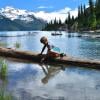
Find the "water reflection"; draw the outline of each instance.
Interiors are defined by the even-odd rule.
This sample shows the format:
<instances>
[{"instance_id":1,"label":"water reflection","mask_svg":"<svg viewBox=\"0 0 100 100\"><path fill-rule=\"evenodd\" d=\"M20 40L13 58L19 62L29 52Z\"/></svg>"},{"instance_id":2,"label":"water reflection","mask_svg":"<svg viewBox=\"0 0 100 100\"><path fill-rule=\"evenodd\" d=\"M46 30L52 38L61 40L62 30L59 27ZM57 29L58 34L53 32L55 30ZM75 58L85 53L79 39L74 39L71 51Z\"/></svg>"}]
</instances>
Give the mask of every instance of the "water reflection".
<instances>
[{"instance_id":1,"label":"water reflection","mask_svg":"<svg viewBox=\"0 0 100 100\"><path fill-rule=\"evenodd\" d=\"M77 66L72 66L46 65L41 65L29 63L21 63L12 61L8 61L8 75L7 82L4 87L5 87L6 91L9 91L14 96L15 100L100 100L100 94L99 96L100 88L100 71L87 69L81 68L75 67ZM50 41L51 42L58 47L60 47L62 52L66 53L69 55L79 57L85 57L89 58L100 59L100 39L86 38L76 37L72 36L69 38L67 33L62 32L63 34L61 37L57 36L52 37L50 32L48 32L38 31L35 35L31 35L22 37L10 37L0 38L1 41L7 44L7 47L11 47L14 48L14 44L18 41L21 45L21 50L28 50L32 51L39 52L41 51L42 45L40 45L40 37L45 36L43 35L47 36ZM2 82L0 79L0 83L1 87L3 87ZM14 32L17 34L21 33L22 34L24 32ZM11 34L8 32L4 32L8 34L8 33ZM13 31L12 34L14 33Z\"/></svg>"},{"instance_id":2,"label":"water reflection","mask_svg":"<svg viewBox=\"0 0 100 100\"><path fill-rule=\"evenodd\" d=\"M45 84L49 82L48 81L56 75L62 70L65 70L64 66L52 66L54 65L51 66L42 64L40 65L45 75L45 77L41 79L41 82Z\"/></svg>"},{"instance_id":3,"label":"water reflection","mask_svg":"<svg viewBox=\"0 0 100 100\"><path fill-rule=\"evenodd\" d=\"M100 89L99 84L100 86L100 80L99 76L100 72L96 70L93 70L81 68L75 68L75 66L68 66L56 65L32 64L28 64L13 62L8 62L9 67L9 73L8 78L9 82L7 85L9 91L12 91L13 95L16 99L17 100L56 100L95 100L100 100L100 96L99 95ZM95 99L90 99L93 98Z\"/></svg>"}]
</instances>

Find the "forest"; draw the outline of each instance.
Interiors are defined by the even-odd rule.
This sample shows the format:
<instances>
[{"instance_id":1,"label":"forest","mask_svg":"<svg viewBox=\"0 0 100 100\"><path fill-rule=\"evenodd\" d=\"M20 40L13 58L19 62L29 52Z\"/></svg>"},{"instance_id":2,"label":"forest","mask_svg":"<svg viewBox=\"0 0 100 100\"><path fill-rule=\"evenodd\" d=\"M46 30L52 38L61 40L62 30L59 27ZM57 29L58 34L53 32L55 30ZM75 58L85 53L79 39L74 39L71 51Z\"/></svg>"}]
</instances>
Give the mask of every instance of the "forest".
<instances>
[{"instance_id":1,"label":"forest","mask_svg":"<svg viewBox=\"0 0 100 100\"><path fill-rule=\"evenodd\" d=\"M89 0L89 5L87 8L85 4L81 4L78 8L78 14L76 18L75 17L70 15L70 12L68 12L68 15L64 23L61 22L61 19L57 20L56 21L56 17L55 20L51 20L50 22L46 24L45 28L42 30L49 30L47 31L54 30L66 30L67 28L67 31L86 31L100 29L100 0L96 0L95 3L93 0Z\"/></svg>"}]
</instances>

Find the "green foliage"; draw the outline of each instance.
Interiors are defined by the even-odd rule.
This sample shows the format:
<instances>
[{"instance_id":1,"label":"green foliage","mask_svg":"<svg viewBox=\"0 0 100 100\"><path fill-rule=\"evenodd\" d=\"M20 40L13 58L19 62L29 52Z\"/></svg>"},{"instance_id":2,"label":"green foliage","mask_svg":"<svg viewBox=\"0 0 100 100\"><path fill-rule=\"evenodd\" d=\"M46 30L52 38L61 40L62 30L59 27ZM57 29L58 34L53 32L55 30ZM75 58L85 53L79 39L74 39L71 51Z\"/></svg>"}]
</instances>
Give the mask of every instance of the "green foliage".
<instances>
[{"instance_id":1,"label":"green foliage","mask_svg":"<svg viewBox=\"0 0 100 100\"><path fill-rule=\"evenodd\" d=\"M0 100L12 100L12 96L8 94L6 94L2 91L0 91Z\"/></svg>"},{"instance_id":2,"label":"green foliage","mask_svg":"<svg viewBox=\"0 0 100 100\"><path fill-rule=\"evenodd\" d=\"M1 78L6 78L7 74L7 65L4 60L1 64L1 68L0 73Z\"/></svg>"},{"instance_id":3,"label":"green foliage","mask_svg":"<svg viewBox=\"0 0 100 100\"><path fill-rule=\"evenodd\" d=\"M54 30L56 31L59 30L59 29L62 25L61 19L57 20L56 17L53 22L52 20L48 23L47 24L44 29L43 27L43 30L53 31L51 30L55 31Z\"/></svg>"},{"instance_id":4,"label":"green foliage","mask_svg":"<svg viewBox=\"0 0 100 100\"><path fill-rule=\"evenodd\" d=\"M21 44L17 42L13 45L17 48L20 48L21 46Z\"/></svg>"},{"instance_id":5,"label":"green foliage","mask_svg":"<svg viewBox=\"0 0 100 100\"><path fill-rule=\"evenodd\" d=\"M94 12L94 4L92 0L89 0L89 4L90 14L93 14Z\"/></svg>"},{"instance_id":6,"label":"green foliage","mask_svg":"<svg viewBox=\"0 0 100 100\"><path fill-rule=\"evenodd\" d=\"M6 91L6 85L4 80L2 83L2 86L0 86L0 100L14 100L12 98L14 97L9 93Z\"/></svg>"},{"instance_id":7,"label":"green foliage","mask_svg":"<svg viewBox=\"0 0 100 100\"><path fill-rule=\"evenodd\" d=\"M7 45L7 43L1 42L0 41L0 46L6 47Z\"/></svg>"},{"instance_id":8,"label":"green foliage","mask_svg":"<svg viewBox=\"0 0 100 100\"><path fill-rule=\"evenodd\" d=\"M0 81L2 81L2 84L0 84L0 100L13 100L12 97L12 95L6 91L6 87L7 79L7 66L6 62L2 59L0 59L0 68L1 66L0 71Z\"/></svg>"},{"instance_id":9,"label":"green foliage","mask_svg":"<svg viewBox=\"0 0 100 100\"><path fill-rule=\"evenodd\" d=\"M96 16L97 15L93 14L89 17L89 26L91 29L95 29L96 27Z\"/></svg>"},{"instance_id":10,"label":"green foliage","mask_svg":"<svg viewBox=\"0 0 100 100\"><path fill-rule=\"evenodd\" d=\"M96 0L96 4L94 5L96 5L95 10L97 18L98 19L100 19L100 0Z\"/></svg>"},{"instance_id":11,"label":"green foliage","mask_svg":"<svg viewBox=\"0 0 100 100\"><path fill-rule=\"evenodd\" d=\"M72 16L71 17L70 12L68 12L68 17L65 21L65 24L67 24L67 27L69 31L72 30L73 30L73 26L75 22L75 20L74 16Z\"/></svg>"},{"instance_id":12,"label":"green foliage","mask_svg":"<svg viewBox=\"0 0 100 100\"><path fill-rule=\"evenodd\" d=\"M77 19L78 25L79 30L91 30L89 29L94 30L98 27L96 26L100 26L99 20L100 20L100 17L98 18L97 12L98 14L100 10L99 11L100 4L100 0L97 0L95 5L94 1L93 3L93 0L89 0L89 6L87 9L84 4L84 6L80 5L82 6L78 8L78 15ZM99 5L99 7L96 6ZM100 14L98 15L100 16Z\"/></svg>"},{"instance_id":13,"label":"green foliage","mask_svg":"<svg viewBox=\"0 0 100 100\"><path fill-rule=\"evenodd\" d=\"M87 9L85 5L80 5L78 8L78 15L75 19L74 17L70 15L70 12L68 12L68 15L64 23L62 25L61 20L57 21L55 17L55 20L50 22L51 23L48 23L44 29L45 30L58 30L60 26L61 27L63 25L67 25L67 30L71 31L75 30L74 29L78 31L78 30L81 31L91 30L100 29L100 0L96 0L94 3L93 0L89 0L89 6ZM74 24L77 23L79 24Z\"/></svg>"}]
</instances>

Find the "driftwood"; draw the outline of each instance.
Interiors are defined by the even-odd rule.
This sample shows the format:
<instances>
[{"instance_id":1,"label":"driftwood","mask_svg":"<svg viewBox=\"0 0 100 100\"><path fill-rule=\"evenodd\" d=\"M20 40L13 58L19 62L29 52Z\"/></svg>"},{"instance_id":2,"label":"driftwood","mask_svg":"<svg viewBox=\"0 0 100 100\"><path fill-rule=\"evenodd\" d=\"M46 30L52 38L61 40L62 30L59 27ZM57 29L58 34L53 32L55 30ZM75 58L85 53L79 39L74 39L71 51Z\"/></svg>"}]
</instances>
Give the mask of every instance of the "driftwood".
<instances>
[{"instance_id":1,"label":"driftwood","mask_svg":"<svg viewBox=\"0 0 100 100\"><path fill-rule=\"evenodd\" d=\"M20 59L29 61L33 62L40 63L41 59L47 55L40 55L37 53L32 52L28 51L24 51L8 48L6 48L0 47L0 55L1 57L12 58ZM57 59L50 58L48 57L46 61L45 62L45 63L60 64L72 65L84 67L88 67L98 69L100 69L100 61L85 59L80 59L67 56L63 56L65 57L60 58L62 57L55 58Z\"/></svg>"}]
</instances>

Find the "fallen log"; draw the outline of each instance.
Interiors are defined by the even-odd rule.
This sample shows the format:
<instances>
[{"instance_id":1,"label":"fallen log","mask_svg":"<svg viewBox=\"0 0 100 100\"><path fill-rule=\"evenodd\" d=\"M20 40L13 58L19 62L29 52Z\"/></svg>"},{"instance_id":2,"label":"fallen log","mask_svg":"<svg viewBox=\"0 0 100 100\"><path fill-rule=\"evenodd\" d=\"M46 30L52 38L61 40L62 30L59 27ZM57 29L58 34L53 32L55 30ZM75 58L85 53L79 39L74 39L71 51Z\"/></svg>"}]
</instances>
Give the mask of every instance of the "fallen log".
<instances>
[{"instance_id":1,"label":"fallen log","mask_svg":"<svg viewBox=\"0 0 100 100\"><path fill-rule=\"evenodd\" d=\"M40 55L37 53L36 53L29 51L23 51L10 48L6 48L0 47L0 55L1 57L12 58L20 59L29 61L33 62L40 63L41 59L47 55L43 54L45 55ZM84 59L80 59L67 56L63 56L65 57L60 58L62 57L55 58L57 59L51 58L48 57L46 61L45 62L45 63L60 64L72 65L84 67L88 67L98 69L100 69L100 61L94 60Z\"/></svg>"}]
</instances>

